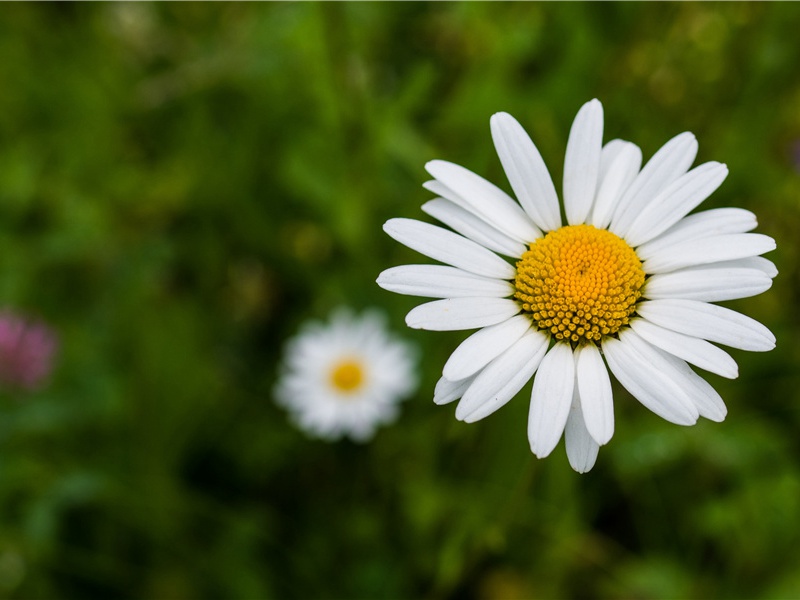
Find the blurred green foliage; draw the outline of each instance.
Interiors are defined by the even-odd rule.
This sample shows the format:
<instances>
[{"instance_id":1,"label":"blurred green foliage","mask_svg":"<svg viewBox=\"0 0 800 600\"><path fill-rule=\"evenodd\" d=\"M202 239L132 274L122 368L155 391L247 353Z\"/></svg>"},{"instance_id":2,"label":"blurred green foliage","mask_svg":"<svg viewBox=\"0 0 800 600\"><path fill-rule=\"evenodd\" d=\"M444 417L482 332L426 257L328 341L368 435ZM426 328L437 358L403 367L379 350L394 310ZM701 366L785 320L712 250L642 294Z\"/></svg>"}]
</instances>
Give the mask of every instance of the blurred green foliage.
<instances>
[{"instance_id":1,"label":"blurred green foliage","mask_svg":"<svg viewBox=\"0 0 800 600\"><path fill-rule=\"evenodd\" d=\"M0 12L0 303L42 318L58 329L63 350L52 383L38 394L0 396L0 596L15 598L800 598L800 393L798 253L800 249L800 5L759 3L169 4L6 4ZM488 121L494 111L510 111L529 129L559 185L567 132L578 106L595 96L605 103L606 137L631 139L649 156L667 139L688 128L701 140L698 161L718 160L730 166L728 181L703 207L738 205L758 213L761 231L778 239L776 286L761 297L730 303L771 327L779 347L767 356L734 351L741 372L736 382L708 376L730 406L728 421L681 428L657 419L619 388L615 389L617 432L589 475L573 474L561 449L537 462L527 447L525 393L491 418L468 427L429 400L443 363L463 335L402 331L424 354L421 388L393 427L382 429L370 445L311 441L292 428L270 397L282 343L308 317L324 317L334 305L383 306L400 332L404 313L420 301L383 292L373 282L382 268L421 259L382 234L381 223L391 216L422 217L424 162L434 158L453 160L508 188L490 139Z\"/></svg>"}]
</instances>

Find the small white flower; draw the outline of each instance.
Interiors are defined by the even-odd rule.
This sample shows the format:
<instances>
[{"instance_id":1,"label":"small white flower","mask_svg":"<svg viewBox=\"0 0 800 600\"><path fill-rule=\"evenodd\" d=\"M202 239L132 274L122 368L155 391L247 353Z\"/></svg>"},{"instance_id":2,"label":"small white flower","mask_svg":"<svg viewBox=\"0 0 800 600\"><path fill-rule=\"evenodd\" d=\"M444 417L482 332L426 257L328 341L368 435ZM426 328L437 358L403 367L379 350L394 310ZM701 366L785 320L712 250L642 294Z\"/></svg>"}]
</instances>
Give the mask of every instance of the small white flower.
<instances>
[{"instance_id":1,"label":"small white flower","mask_svg":"<svg viewBox=\"0 0 800 600\"><path fill-rule=\"evenodd\" d=\"M344 309L339 309L332 314L329 323L313 322L306 324L296 336L287 342L282 369L275 391L276 401L289 411L294 422L310 435L328 440L349 436L352 440L362 442L370 440L378 426L393 421L398 413L398 402L412 394L416 386L415 353L410 345L396 338L387 331L383 315L368 311L359 317Z\"/></svg>"},{"instance_id":2,"label":"small white flower","mask_svg":"<svg viewBox=\"0 0 800 600\"><path fill-rule=\"evenodd\" d=\"M698 150L695 137L686 131L669 141L641 168L642 153L635 144L617 139L602 145L603 115L601 102L594 99L583 106L574 120L567 145L563 181L564 222L555 188L539 152L519 123L505 112L491 118L493 141L518 203L493 184L461 166L436 159L425 166L434 179L423 186L438 196L421 208L456 232L411 219L390 219L383 228L390 236L412 249L449 265L406 265L385 270L378 278L379 286L398 293L441 299L415 307L405 318L409 327L433 330L479 329L453 352L434 391L434 402L442 404L460 399L455 417L466 422L478 421L506 404L538 370L532 389L528 434L531 450L540 459L550 454L564 432L569 464L584 473L594 466L599 446L610 441L615 428L609 371L645 406L671 423L693 425L700 416L722 422L727 412L721 397L687 363L731 379L739 375L736 362L713 342L744 350L767 351L775 346L775 337L762 324L713 302L753 296L769 289L777 271L773 263L759 256L775 248L774 239L749 232L758 225L751 211L725 207L687 215L712 193L727 176L727 166L711 161L689 170Z\"/></svg>"}]
</instances>

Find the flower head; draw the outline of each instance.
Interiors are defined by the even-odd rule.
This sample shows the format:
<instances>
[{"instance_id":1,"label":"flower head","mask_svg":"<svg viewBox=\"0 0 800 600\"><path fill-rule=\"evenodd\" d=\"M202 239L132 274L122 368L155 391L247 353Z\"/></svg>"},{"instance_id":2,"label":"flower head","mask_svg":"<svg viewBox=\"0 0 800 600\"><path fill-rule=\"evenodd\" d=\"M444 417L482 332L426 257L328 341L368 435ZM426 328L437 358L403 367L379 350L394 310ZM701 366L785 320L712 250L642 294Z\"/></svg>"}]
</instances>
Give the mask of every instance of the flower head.
<instances>
[{"instance_id":1,"label":"flower head","mask_svg":"<svg viewBox=\"0 0 800 600\"><path fill-rule=\"evenodd\" d=\"M735 361L713 342L744 350L765 351L774 348L775 338L762 324L713 302L753 296L767 290L777 272L773 264L760 256L776 247L772 238L749 232L757 226L755 215L743 209L723 208L689 214L725 180L728 167L713 161L690 169L698 149L695 137L686 131L669 141L641 168L642 152L633 143L616 139L603 145L603 112L599 100L584 104L573 122L567 145L563 178L563 209L543 159L522 126L507 113L496 113L490 121L494 144L517 200L468 169L438 159L425 166L434 179L423 186L438 196L421 208L453 231L411 219L390 219L383 229L399 242L446 265L406 265L385 270L378 278L379 286L398 293L439 299L413 308L405 320L410 327L433 330L479 329L458 346L446 363L433 398L438 405L459 400L455 417L466 422L478 421L510 401L534 375L527 436L533 453L540 458L550 454L564 433L570 465L583 473L594 466L599 446L609 442L615 429L609 370L628 391L650 410L675 424L692 425L700 416L722 422L727 410L720 396L688 364L733 379L739 374Z\"/></svg>"},{"instance_id":2,"label":"flower head","mask_svg":"<svg viewBox=\"0 0 800 600\"><path fill-rule=\"evenodd\" d=\"M332 441L345 435L358 442L369 441L378 426L393 421L398 414L398 402L410 395L416 387L415 354L412 347L388 333L382 314L367 312L359 316L340 308L332 314L329 323L312 322L306 324L298 334L287 343L281 373L275 391L277 401L289 411L296 424L312 436Z\"/></svg>"},{"instance_id":3,"label":"flower head","mask_svg":"<svg viewBox=\"0 0 800 600\"><path fill-rule=\"evenodd\" d=\"M6 309L0 312L0 382L4 387L30 391L39 387L47 378L52 370L54 356L58 345L55 333L44 324L30 321Z\"/></svg>"}]
</instances>

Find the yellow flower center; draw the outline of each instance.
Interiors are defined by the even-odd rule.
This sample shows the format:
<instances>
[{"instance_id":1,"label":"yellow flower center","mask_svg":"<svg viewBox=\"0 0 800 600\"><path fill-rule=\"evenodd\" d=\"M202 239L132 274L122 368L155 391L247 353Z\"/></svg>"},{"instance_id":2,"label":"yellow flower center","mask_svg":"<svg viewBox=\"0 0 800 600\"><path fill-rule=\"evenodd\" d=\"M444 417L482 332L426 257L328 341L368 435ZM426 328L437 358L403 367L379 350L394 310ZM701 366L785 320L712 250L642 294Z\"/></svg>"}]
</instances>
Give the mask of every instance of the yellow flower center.
<instances>
[{"instance_id":1,"label":"yellow flower center","mask_svg":"<svg viewBox=\"0 0 800 600\"><path fill-rule=\"evenodd\" d=\"M364 371L362 365L359 361L351 359L347 359L341 361L335 365L330 374L330 379L332 384L338 391L348 393L357 390L362 384L364 380Z\"/></svg>"},{"instance_id":2,"label":"yellow flower center","mask_svg":"<svg viewBox=\"0 0 800 600\"><path fill-rule=\"evenodd\" d=\"M573 225L552 231L532 244L516 264L515 297L540 329L550 331L556 339L577 343L582 341L597 342L604 336L612 335L629 322L646 277L641 262L632 248L623 240L611 232L588 225Z\"/></svg>"}]
</instances>

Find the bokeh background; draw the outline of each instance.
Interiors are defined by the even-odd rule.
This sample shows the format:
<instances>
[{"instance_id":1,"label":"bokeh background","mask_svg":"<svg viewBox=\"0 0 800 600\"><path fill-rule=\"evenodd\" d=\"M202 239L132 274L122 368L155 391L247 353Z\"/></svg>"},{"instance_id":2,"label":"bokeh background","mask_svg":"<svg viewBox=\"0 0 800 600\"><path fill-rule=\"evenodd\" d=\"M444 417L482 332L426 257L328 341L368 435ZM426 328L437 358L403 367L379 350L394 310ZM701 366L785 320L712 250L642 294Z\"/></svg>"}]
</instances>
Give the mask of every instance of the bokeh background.
<instances>
[{"instance_id":1,"label":"bokeh background","mask_svg":"<svg viewBox=\"0 0 800 600\"><path fill-rule=\"evenodd\" d=\"M800 216L800 5L763 3L544 3L111 4L4 5L0 11L0 307L48 324L60 339L56 369L34 392L6 386L0 396L0 598L641 598L800 598L800 343L798 264ZM388 266L425 260L384 236L381 223L393 216L422 218L424 162L441 157L464 165L509 189L490 139L489 116L502 109L515 115L533 136L558 185L571 118L593 96L605 103L606 137L638 142L647 158L674 134L691 129L701 142L698 160L727 162L731 175L703 207L740 206L758 213L760 231L776 238L779 275L772 290L761 296L727 304L763 322L777 334L777 349L766 355L732 351L741 368L738 381L707 376L730 406L727 422L684 428L664 423L616 386L617 432L587 476L571 471L561 446L543 462L532 457L526 440L526 392L490 418L471 427L455 421L452 408L432 405L432 388L449 353L466 334L406 331L402 316L420 300L383 292L373 281ZM271 397L282 344L308 318L322 318L339 305L383 307L397 333L421 349L421 387L397 420L366 445L313 441L291 426Z\"/></svg>"}]
</instances>

